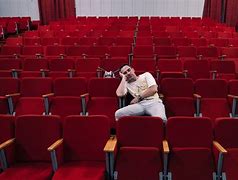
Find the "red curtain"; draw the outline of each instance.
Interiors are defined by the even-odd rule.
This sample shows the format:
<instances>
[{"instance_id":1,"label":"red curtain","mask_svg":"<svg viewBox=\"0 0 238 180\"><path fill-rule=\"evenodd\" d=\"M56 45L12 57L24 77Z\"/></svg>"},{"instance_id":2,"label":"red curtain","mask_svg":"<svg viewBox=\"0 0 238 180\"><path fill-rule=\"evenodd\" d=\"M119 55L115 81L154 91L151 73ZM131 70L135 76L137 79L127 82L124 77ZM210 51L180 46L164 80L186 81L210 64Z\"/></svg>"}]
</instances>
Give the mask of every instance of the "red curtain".
<instances>
[{"instance_id":1,"label":"red curtain","mask_svg":"<svg viewBox=\"0 0 238 180\"><path fill-rule=\"evenodd\" d=\"M238 24L238 0L227 0L226 13L226 23L231 26L235 26L236 24L237 22Z\"/></svg>"},{"instance_id":2,"label":"red curtain","mask_svg":"<svg viewBox=\"0 0 238 180\"><path fill-rule=\"evenodd\" d=\"M221 22L222 10L222 0L205 0L203 13L203 17L209 17L214 20L218 22ZM225 19L225 23L226 23L231 26L235 26L235 25L238 21L238 13L237 9L238 5L238 0L224 0L224 4L225 8L224 7L225 13L224 11Z\"/></svg>"},{"instance_id":3,"label":"red curtain","mask_svg":"<svg viewBox=\"0 0 238 180\"><path fill-rule=\"evenodd\" d=\"M62 19L74 16L76 15L75 8L75 0L38 0L40 16L41 23L43 24L47 24L51 21Z\"/></svg>"},{"instance_id":4,"label":"red curtain","mask_svg":"<svg viewBox=\"0 0 238 180\"><path fill-rule=\"evenodd\" d=\"M220 22L221 18L221 9L222 5L221 4L221 0L205 0L203 13L203 17L208 17L218 22Z\"/></svg>"}]
</instances>

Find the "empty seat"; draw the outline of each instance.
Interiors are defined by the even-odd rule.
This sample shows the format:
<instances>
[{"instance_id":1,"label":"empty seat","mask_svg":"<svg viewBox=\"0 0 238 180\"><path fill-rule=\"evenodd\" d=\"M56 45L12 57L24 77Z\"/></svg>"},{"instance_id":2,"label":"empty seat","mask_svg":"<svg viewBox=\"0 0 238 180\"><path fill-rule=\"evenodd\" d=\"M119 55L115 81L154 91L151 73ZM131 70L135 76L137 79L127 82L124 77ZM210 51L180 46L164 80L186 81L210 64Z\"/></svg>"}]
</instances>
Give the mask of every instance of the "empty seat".
<instances>
[{"instance_id":1,"label":"empty seat","mask_svg":"<svg viewBox=\"0 0 238 180\"><path fill-rule=\"evenodd\" d=\"M63 179L68 180L72 180L76 177L80 179L102 180L107 178L105 171L106 167L105 160L105 155L103 149L109 136L110 132L109 119L104 116L70 116L65 119L63 126L63 138L58 141L57 146L53 145L48 149L54 157L56 161L52 162L53 164L57 163L57 160L62 160L62 156L55 156L54 151L63 153L63 163L57 165L55 169L54 168L55 173L52 180L59 180ZM89 138L91 141L89 142ZM77 134L77 136L74 135Z\"/></svg>"},{"instance_id":2,"label":"empty seat","mask_svg":"<svg viewBox=\"0 0 238 180\"><path fill-rule=\"evenodd\" d=\"M10 113L8 109L7 99L6 96L7 94L18 93L20 88L20 83L18 79L12 78L0 78L0 114L6 114Z\"/></svg>"},{"instance_id":3,"label":"empty seat","mask_svg":"<svg viewBox=\"0 0 238 180\"><path fill-rule=\"evenodd\" d=\"M117 131L117 138L111 138L108 143L104 150L108 153L107 157L113 158L109 163L112 168L110 172L111 179L119 179L127 180L136 179L147 179L154 180L159 179L159 173L162 175L163 165L162 160L162 153L163 149L162 142L164 137L163 123L162 119L157 117L141 116L130 116L126 117L122 117L118 122ZM114 155L115 152L117 152L115 156ZM160 178L164 178L162 176Z\"/></svg>"},{"instance_id":4,"label":"empty seat","mask_svg":"<svg viewBox=\"0 0 238 180\"><path fill-rule=\"evenodd\" d=\"M215 80L207 79L202 79L195 81L194 87L195 89L195 93L199 95L200 103L197 108L199 108L202 116L206 117L210 117L213 122L218 117L229 117L231 112L231 109L227 98L228 92L228 88L227 83L225 80L219 79Z\"/></svg>"},{"instance_id":5,"label":"empty seat","mask_svg":"<svg viewBox=\"0 0 238 180\"><path fill-rule=\"evenodd\" d=\"M172 117L168 119L166 136L170 147L170 150L168 166L168 170L172 175L173 179L182 180L186 180L190 179L197 180L209 180L215 178L220 177L217 170L215 166L214 158L212 149L213 139L212 125L210 120L207 118L181 117Z\"/></svg>"},{"instance_id":6,"label":"empty seat","mask_svg":"<svg viewBox=\"0 0 238 180\"><path fill-rule=\"evenodd\" d=\"M184 71L186 71L187 75L187 77L191 78L195 81L196 79L205 78L210 78L210 74L209 70L210 70L209 66L209 62L206 60L188 60L184 62Z\"/></svg>"},{"instance_id":7,"label":"empty seat","mask_svg":"<svg viewBox=\"0 0 238 180\"><path fill-rule=\"evenodd\" d=\"M216 61L211 61L210 64L210 70L212 71L216 71L216 78L229 80L232 79L236 79L237 75L236 76L235 65L234 61L228 61L230 60L222 61L218 60Z\"/></svg>"},{"instance_id":8,"label":"empty seat","mask_svg":"<svg viewBox=\"0 0 238 180\"><path fill-rule=\"evenodd\" d=\"M83 109L83 113L87 113L86 112L90 115L106 115L110 118L111 126L111 127L115 127L115 115L114 117L115 112L119 107L119 102L115 92L120 82L120 80L115 78L92 78L89 80L88 87L88 93L83 96L85 99L88 95L89 96L89 100L88 100L87 104L83 105L84 111Z\"/></svg>"},{"instance_id":9,"label":"empty seat","mask_svg":"<svg viewBox=\"0 0 238 180\"><path fill-rule=\"evenodd\" d=\"M161 93L163 94L166 111L166 115L169 117L174 116L194 116L195 112L194 100L193 93L193 83L192 79L186 78L164 78L161 83Z\"/></svg>"},{"instance_id":10,"label":"empty seat","mask_svg":"<svg viewBox=\"0 0 238 180\"><path fill-rule=\"evenodd\" d=\"M51 179L53 174L53 170L50 162L50 156L47 149L53 142L62 137L61 126L58 116L21 116L16 119L15 128L15 138L9 140L4 146L1 143L1 150L3 149L10 154L8 146L10 146L14 149L11 153L11 160L13 161L8 161L8 166L4 167L4 172L0 174L0 179Z\"/></svg>"},{"instance_id":11,"label":"empty seat","mask_svg":"<svg viewBox=\"0 0 238 180\"><path fill-rule=\"evenodd\" d=\"M238 131L238 124L237 119L229 118L218 118L216 121L214 129L214 134L216 142L217 141L227 150L227 154L225 154L224 159L224 163L222 169L226 174L226 178L231 180L235 180L238 176L237 168L238 158L238 144L236 138L235 138Z\"/></svg>"}]
</instances>

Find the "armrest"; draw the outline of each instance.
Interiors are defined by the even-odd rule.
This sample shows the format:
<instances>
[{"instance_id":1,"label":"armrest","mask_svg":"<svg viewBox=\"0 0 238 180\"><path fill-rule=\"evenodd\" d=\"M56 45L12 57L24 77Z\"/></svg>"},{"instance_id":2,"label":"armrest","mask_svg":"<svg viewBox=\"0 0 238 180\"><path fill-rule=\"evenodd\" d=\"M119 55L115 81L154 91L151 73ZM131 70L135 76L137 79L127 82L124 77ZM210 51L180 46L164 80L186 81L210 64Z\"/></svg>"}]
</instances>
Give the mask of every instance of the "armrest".
<instances>
[{"instance_id":1,"label":"armrest","mask_svg":"<svg viewBox=\"0 0 238 180\"><path fill-rule=\"evenodd\" d=\"M216 149L220 152L223 153L227 153L227 151L221 144L216 141L213 141L213 144Z\"/></svg>"},{"instance_id":2,"label":"armrest","mask_svg":"<svg viewBox=\"0 0 238 180\"><path fill-rule=\"evenodd\" d=\"M20 96L20 93L12 93L14 94L10 94L4 95L8 98L13 97Z\"/></svg>"},{"instance_id":3,"label":"armrest","mask_svg":"<svg viewBox=\"0 0 238 180\"><path fill-rule=\"evenodd\" d=\"M170 151L169 147L168 142L167 140L163 140L162 145L163 143L163 152L166 154L168 154Z\"/></svg>"},{"instance_id":4,"label":"armrest","mask_svg":"<svg viewBox=\"0 0 238 180\"><path fill-rule=\"evenodd\" d=\"M211 70L210 72L210 76L211 75L213 80L216 79L217 75L217 71L215 70Z\"/></svg>"},{"instance_id":5,"label":"armrest","mask_svg":"<svg viewBox=\"0 0 238 180\"><path fill-rule=\"evenodd\" d=\"M168 161L169 151L170 153L168 142L167 140L163 140L162 144L163 146L163 177L168 177L168 173L169 175L168 170Z\"/></svg>"},{"instance_id":6,"label":"armrest","mask_svg":"<svg viewBox=\"0 0 238 180\"><path fill-rule=\"evenodd\" d=\"M15 93L11 94L7 94L6 96L8 104L8 106L9 114L13 115L14 113L14 105L15 103L13 102L16 102L16 97L18 99L20 97L20 93Z\"/></svg>"},{"instance_id":7,"label":"armrest","mask_svg":"<svg viewBox=\"0 0 238 180\"><path fill-rule=\"evenodd\" d=\"M60 139L55 142L49 147L48 148L47 150L51 152L52 151L59 147L63 142L63 139Z\"/></svg>"},{"instance_id":8,"label":"armrest","mask_svg":"<svg viewBox=\"0 0 238 180\"><path fill-rule=\"evenodd\" d=\"M86 105L89 98L89 93L84 93L86 94L83 94L79 97L81 97L82 109L82 115L87 115L87 106Z\"/></svg>"},{"instance_id":9,"label":"armrest","mask_svg":"<svg viewBox=\"0 0 238 180\"><path fill-rule=\"evenodd\" d=\"M107 142L104 148L104 152L109 153L111 153L115 151L117 143L117 139L116 136L111 136L109 140Z\"/></svg>"},{"instance_id":10,"label":"armrest","mask_svg":"<svg viewBox=\"0 0 238 180\"><path fill-rule=\"evenodd\" d=\"M125 107L126 105L126 95L122 96L118 96L119 102L119 108Z\"/></svg>"},{"instance_id":11,"label":"armrest","mask_svg":"<svg viewBox=\"0 0 238 180\"><path fill-rule=\"evenodd\" d=\"M229 102L232 101L232 110L231 115L232 117L236 117L237 116L236 113L237 106L238 96L233 95L229 94L228 94L227 98L228 97Z\"/></svg>"},{"instance_id":12,"label":"armrest","mask_svg":"<svg viewBox=\"0 0 238 180\"><path fill-rule=\"evenodd\" d=\"M55 142L49 147L47 149L50 153L51 157L52 165L54 172L58 169L58 162L56 153L56 149L62 145L63 141L63 139L60 139Z\"/></svg>"},{"instance_id":13,"label":"armrest","mask_svg":"<svg viewBox=\"0 0 238 180\"><path fill-rule=\"evenodd\" d=\"M65 56L66 58L66 54L59 54L60 59L64 59Z\"/></svg>"},{"instance_id":14,"label":"armrest","mask_svg":"<svg viewBox=\"0 0 238 180\"><path fill-rule=\"evenodd\" d=\"M37 59L39 59L43 57L43 54L39 53L36 53L35 55Z\"/></svg>"},{"instance_id":15,"label":"armrest","mask_svg":"<svg viewBox=\"0 0 238 180\"><path fill-rule=\"evenodd\" d=\"M164 99L164 94L160 93L158 94L160 99L163 101Z\"/></svg>"},{"instance_id":16,"label":"armrest","mask_svg":"<svg viewBox=\"0 0 238 180\"><path fill-rule=\"evenodd\" d=\"M1 144L0 145L0 159L1 167L3 170L7 169L8 165L6 156L5 151L5 149L11 145L15 142L15 138L11 138L13 139L10 139L6 141Z\"/></svg>"},{"instance_id":17,"label":"armrest","mask_svg":"<svg viewBox=\"0 0 238 180\"><path fill-rule=\"evenodd\" d=\"M107 174L109 177L109 179L113 179L114 169L114 165L115 159L114 161L114 156L116 153L117 141L116 136L111 136L109 140L107 142L104 148L104 152L106 152L106 170Z\"/></svg>"},{"instance_id":18,"label":"armrest","mask_svg":"<svg viewBox=\"0 0 238 180\"><path fill-rule=\"evenodd\" d=\"M54 96L54 93L51 93L47 94L41 96L44 98L48 98Z\"/></svg>"},{"instance_id":19,"label":"armrest","mask_svg":"<svg viewBox=\"0 0 238 180\"><path fill-rule=\"evenodd\" d=\"M6 141L1 144L0 145L0 150L2 150L9 146L10 145L14 143L15 139L16 138L11 138L13 139L10 139Z\"/></svg>"},{"instance_id":20,"label":"armrest","mask_svg":"<svg viewBox=\"0 0 238 180\"><path fill-rule=\"evenodd\" d=\"M225 154L227 153L227 150L220 145L217 141L213 141L213 147L215 148L213 148L215 156L215 158L217 161L217 171L216 176L220 178L222 175L222 170L224 155ZM216 156L218 155L218 157ZM218 151L218 154L217 153Z\"/></svg>"},{"instance_id":21,"label":"armrest","mask_svg":"<svg viewBox=\"0 0 238 180\"><path fill-rule=\"evenodd\" d=\"M200 61L203 57L203 55L197 55L197 57Z\"/></svg>"},{"instance_id":22,"label":"armrest","mask_svg":"<svg viewBox=\"0 0 238 180\"><path fill-rule=\"evenodd\" d=\"M195 99L196 99L196 110L195 115L196 117L200 117L201 115L200 110L200 106L201 96L198 94L193 94Z\"/></svg>"},{"instance_id":23,"label":"armrest","mask_svg":"<svg viewBox=\"0 0 238 180\"><path fill-rule=\"evenodd\" d=\"M188 76L188 70L183 70L184 77L187 78Z\"/></svg>"},{"instance_id":24,"label":"armrest","mask_svg":"<svg viewBox=\"0 0 238 180\"><path fill-rule=\"evenodd\" d=\"M50 110L49 99L49 98L54 96L54 93L50 93L48 94L42 95L44 103L45 113L45 115L49 115L50 114L49 110L50 112L49 108Z\"/></svg>"},{"instance_id":25,"label":"armrest","mask_svg":"<svg viewBox=\"0 0 238 180\"><path fill-rule=\"evenodd\" d=\"M69 69L67 70L69 74L70 79L71 78L74 77L76 73L76 70L74 69Z\"/></svg>"},{"instance_id":26,"label":"armrest","mask_svg":"<svg viewBox=\"0 0 238 180\"><path fill-rule=\"evenodd\" d=\"M160 73L161 73L159 69L156 69L155 74L156 72L156 79L158 82L160 77Z\"/></svg>"},{"instance_id":27,"label":"armrest","mask_svg":"<svg viewBox=\"0 0 238 180\"><path fill-rule=\"evenodd\" d=\"M222 60L223 60L228 56L224 54L218 57L218 58Z\"/></svg>"},{"instance_id":28,"label":"armrest","mask_svg":"<svg viewBox=\"0 0 238 180\"><path fill-rule=\"evenodd\" d=\"M50 72L49 71L48 69L40 69L40 73L42 74L42 77L46 77L46 73Z\"/></svg>"}]
</instances>

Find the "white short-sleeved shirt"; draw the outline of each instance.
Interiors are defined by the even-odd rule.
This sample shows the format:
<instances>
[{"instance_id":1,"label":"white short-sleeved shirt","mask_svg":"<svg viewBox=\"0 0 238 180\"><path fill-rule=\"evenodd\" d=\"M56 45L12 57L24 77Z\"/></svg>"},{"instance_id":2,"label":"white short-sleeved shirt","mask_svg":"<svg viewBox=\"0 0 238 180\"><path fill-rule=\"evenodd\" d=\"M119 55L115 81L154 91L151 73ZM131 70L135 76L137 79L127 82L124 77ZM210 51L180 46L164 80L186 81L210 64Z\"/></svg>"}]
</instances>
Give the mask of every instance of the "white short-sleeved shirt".
<instances>
[{"instance_id":1,"label":"white short-sleeved shirt","mask_svg":"<svg viewBox=\"0 0 238 180\"><path fill-rule=\"evenodd\" d=\"M148 72L146 72L138 76L138 79L136 81L129 83L128 82L126 83L127 91L134 97L138 96L138 95L143 93L145 90L154 85L157 85L155 80L153 76ZM147 97L144 99L159 99L158 93L156 93L152 96Z\"/></svg>"}]
</instances>

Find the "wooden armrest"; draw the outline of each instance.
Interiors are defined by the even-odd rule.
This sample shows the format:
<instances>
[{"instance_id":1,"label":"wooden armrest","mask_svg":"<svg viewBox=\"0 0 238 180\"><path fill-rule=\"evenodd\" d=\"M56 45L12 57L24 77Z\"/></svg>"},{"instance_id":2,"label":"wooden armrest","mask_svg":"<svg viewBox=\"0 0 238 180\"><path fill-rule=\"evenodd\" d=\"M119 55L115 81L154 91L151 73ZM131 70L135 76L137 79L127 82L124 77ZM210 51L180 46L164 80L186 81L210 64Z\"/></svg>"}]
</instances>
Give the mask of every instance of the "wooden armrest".
<instances>
[{"instance_id":1,"label":"wooden armrest","mask_svg":"<svg viewBox=\"0 0 238 180\"><path fill-rule=\"evenodd\" d=\"M49 70L47 69L40 69L40 72L49 72Z\"/></svg>"},{"instance_id":2,"label":"wooden armrest","mask_svg":"<svg viewBox=\"0 0 238 180\"><path fill-rule=\"evenodd\" d=\"M21 72L23 70L19 69L11 69L11 71L16 72Z\"/></svg>"},{"instance_id":3,"label":"wooden armrest","mask_svg":"<svg viewBox=\"0 0 238 180\"><path fill-rule=\"evenodd\" d=\"M159 98L163 99L164 97L164 95L160 93L159 94Z\"/></svg>"},{"instance_id":4,"label":"wooden armrest","mask_svg":"<svg viewBox=\"0 0 238 180\"><path fill-rule=\"evenodd\" d=\"M12 144L15 140L15 138L11 138L13 139L10 139L6 141L1 144L0 145L0 150L1 150Z\"/></svg>"},{"instance_id":5,"label":"wooden armrest","mask_svg":"<svg viewBox=\"0 0 238 180\"><path fill-rule=\"evenodd\" d=\"M49 97L54 96L54 93L50 93L48 94L42 95L43 98L45 98Z\"/></svg>"},{"instance_id":6,"label":"wooden armrest","mask_svg":"<svg viewBox=\"0 0 238 180\"><path fill-rule=\"evenodd\" d=\"M69 69L66 71L71 72L76 72L76 70L74 69Z\"/></svg>"},{"instance_id":7,"label":"wooden armrest","mask_svg":"<svg viewBox=\"0 0 238 180\"><path fill-rule=\"evenodd\" d=\"M216 141L213 141L213 145L217 148L216 149L223 153L227 153L227 151L221 144Z\"/></svg>"},{"instance_id":8,"label":"wooden armrest","mask_svg":"<svg viewBox=\"0 0 238 180\"><path fill-rule=\"evenodd\" d=\"M217 73L217 70L210 70L210 73Z\"/></svg>"},{"instance_id":9,"label":"wooden armrest","mask_svg":"<svg viewBox=\"0 0 238 180\"><path fill-rule=\"evenodd\" d=\"M89 96L89 93L84 93L86 94L82 94L81 97L82 98L86 98L86 96Z\"/></svg>"},{"instance_id":10,"label":"wooden armrest","mask_svg":"<svg viewBox=\"0 0 238 180\"><path fill-rule=\"evenodd\" d=\"M104 148L104 152L110 152L108 153L114 152L117 144L117 140L116 136L111 136L109 140L107 142Z\"/></svg>"},{"instance_id":11,"label":"wooden armrest","mask_svg":"<svg viewBox=\"0 0 238 180\"><path fill-rule=\"evenodd\" d=\"M5 95L7 98L16 96L20 96L20 93L12 93L14 94L9 94Z\"/></svg>"},{"instance_id":12,"label":"wooden armrest","mask_svg":"<svg viewBox=\"0 0 238 180\"><path fill-rule=\"evenodd\" d=\"M53 151L54 150L63 143L63 139L60 139L55 142L49 147L48 148L47 150L49 151Z\"/></svg>"},{"instance_id":13,"label":"wooden armrest","mask_svg":"<svg viewBox=\"0 0 238 180\"><path fill-rule=\"evenodd\" d=\"M238 96L233 95L229 94L227 95L229 98L238 99Z\"/></svg>"},{"instance_id":14,"label":"wooden armrest","mask_svg":"<svg viewBox=\"0 0 238 180\"><path fill-rule=\"evenodd\" d=\"M198 94L193 94L194 97L200 99L201 99L201 96Z\"/></svg>"},{"instance_id":15,"label":"wooden armrest","mask_svg":"<svg viewBox=\"0 0 238 180\"><path fill-rule=\"evenodd\" d=\"M163 140L162 144L163 142L163 152L167 154L170 152L168 144L168 141L167 140Z\"/></svg>"}]
</instances>

